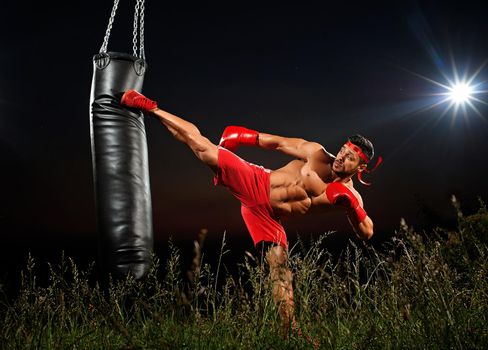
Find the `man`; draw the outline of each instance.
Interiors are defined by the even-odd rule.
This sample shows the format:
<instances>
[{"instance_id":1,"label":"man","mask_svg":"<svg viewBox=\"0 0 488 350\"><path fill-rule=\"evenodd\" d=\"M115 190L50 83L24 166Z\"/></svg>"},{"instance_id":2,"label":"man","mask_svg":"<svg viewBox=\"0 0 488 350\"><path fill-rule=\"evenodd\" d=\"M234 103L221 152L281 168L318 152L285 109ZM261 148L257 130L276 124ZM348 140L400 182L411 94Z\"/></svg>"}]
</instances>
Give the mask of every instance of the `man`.
<instances>
[{"instance_id":1,"label":"man","mask_svg":"<svg viewBox=\"0 0 488 350\"><path fill-rule=\"evenodd\" d=\"M288 243L284 229L280 222L279 217L306 213L313 207L327 211L338 205L344 208L351 225L359 238L367 241L373 234L373 223L364 210L361 197L353 186L352 176L359 172L366 170L367 164L373 156L373 147L370 141L359 135L352 136L342 147L336 157L326 151L320 144L297 138L289 138L263 133L237 126L229 126L224 130L219 146L214 144L202 135L195 125L158 108L157 103L130 89L122 96L121 103L126 106L140 109L157 117L178 140L188 145L200 160L211 168L215 175L214 179L215 185L225 185L241 203L241 213L255 245L263 245L268 248L265 256L270 269L270 275L273 286L273 294L285 331L289 330L290 325L295 325L292 274L287 265L287 255ZM280 151L295 158L282 168L272 171L245 161L233 153L240 145L255 146L267 149Z\"/></svg>"}]
</instances>

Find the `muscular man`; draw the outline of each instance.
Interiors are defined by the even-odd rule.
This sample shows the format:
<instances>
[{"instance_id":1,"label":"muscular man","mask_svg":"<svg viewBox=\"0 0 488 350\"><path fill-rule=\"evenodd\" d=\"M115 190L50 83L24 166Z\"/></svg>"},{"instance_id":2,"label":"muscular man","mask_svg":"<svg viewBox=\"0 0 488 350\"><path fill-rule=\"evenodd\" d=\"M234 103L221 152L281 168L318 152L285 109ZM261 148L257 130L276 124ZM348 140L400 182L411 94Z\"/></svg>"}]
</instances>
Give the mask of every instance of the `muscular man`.
<instances>
[{"instance_id":1,"label":"muscular man","mask_svg":"<svg viewBox=\"0 0 488 350\"><path fill-rule=\"evenodd\" d=\"M255 245L262 244L270 247L266 254L266 260L269 265L274 297L285 331L295 324L292 282L292 275L287 263L287 254L288 244L284 228L280 222L280 217L306 213L313 207L326 211L337 205L344 208L351 225L359 238L367 240L373 235L373 222L364 210L361 197L353 186L352 176L366 169L368 163L373 156L373 147L370 141L359 135L352 136L342 147L336 157L329 153L320 144L297 138L289 138L263 133L237 126L228 126L224 131L219 145L214 144L201 134L197 127L193 124L158 108L157 103L130 89L122 96L121 103L126 106L140 109L157 117L178 140L188 145L199 159L211 168L215 175L214 184L226 186L241 203L241 213ZM267 149L280 151L295 158L282 168L272 171L245 161L233 153L240 145L255 146Z\"/></svg>"}]
</instances>

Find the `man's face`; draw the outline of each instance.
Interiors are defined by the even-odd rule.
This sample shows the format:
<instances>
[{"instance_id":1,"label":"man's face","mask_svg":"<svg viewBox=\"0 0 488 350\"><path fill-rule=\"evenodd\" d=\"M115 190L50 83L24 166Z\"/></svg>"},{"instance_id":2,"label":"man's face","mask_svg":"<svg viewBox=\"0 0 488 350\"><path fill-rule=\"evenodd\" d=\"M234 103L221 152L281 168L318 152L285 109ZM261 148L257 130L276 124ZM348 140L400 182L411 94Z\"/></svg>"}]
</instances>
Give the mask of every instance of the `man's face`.
<instances>
[{"instance_id":1,"label":"man's face","mask_svg":"<svg viewBox=\"0 0 488 350\"><path fill-rule=\"evenodd\" d=\"M334 162L332 168L334 172L341 176L349 176L366 167L366 164L361 164L358 154L345 144L344 144L338 153Z\"/></svg>"}]
</instances>

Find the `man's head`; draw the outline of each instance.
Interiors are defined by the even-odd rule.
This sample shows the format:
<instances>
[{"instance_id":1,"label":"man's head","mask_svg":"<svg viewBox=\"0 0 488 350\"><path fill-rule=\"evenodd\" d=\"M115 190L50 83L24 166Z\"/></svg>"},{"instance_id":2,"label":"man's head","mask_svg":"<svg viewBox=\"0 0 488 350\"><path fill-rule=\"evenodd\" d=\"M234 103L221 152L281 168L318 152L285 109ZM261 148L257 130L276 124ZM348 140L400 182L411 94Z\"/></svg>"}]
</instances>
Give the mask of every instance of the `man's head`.
<instances>
[{"instance_id":1,"label":"man's head","mask_svg":"<svg viewBox=\"0 0 488 350\"><path fill-rule=\"evenodd\" d=\"M343 145L341 149L338 153L332 167L334 172L341 177L346 177L350 175L353 175L359 171L363 171L367 167L367 163L374 157L374 149L371 141L360 135L357 134L349 137L347 142Z\"/></svg>"}]
</instances>

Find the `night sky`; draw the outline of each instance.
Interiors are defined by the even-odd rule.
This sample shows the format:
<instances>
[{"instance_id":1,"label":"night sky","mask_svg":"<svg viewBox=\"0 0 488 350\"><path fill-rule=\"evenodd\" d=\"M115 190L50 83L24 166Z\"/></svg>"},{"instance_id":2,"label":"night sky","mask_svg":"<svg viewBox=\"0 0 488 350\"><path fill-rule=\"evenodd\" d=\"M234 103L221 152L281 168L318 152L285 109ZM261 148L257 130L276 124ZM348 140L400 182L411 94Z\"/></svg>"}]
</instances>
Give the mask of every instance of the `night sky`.
<instances>
[{"instance_id":1,"label":"night sky","mask_svg":"<svg viewBox=\"0 0 488 350\"><path fill-rule=\"evenodd\" d=\"M417 228L452 224L455 214L449 199L454 193L468 214L478 208L478 197L488 202L486 154L488 147L488 106L478 101L454 114L448 102L429 108L444 98L445 89L420 76L448 85L456 69L461 77L478 73L474 80L480 90L488 90L488 67L481 67L488 58L488 1L408 1L362 2L319 2L314 5L303 2L234 2L216 3L147 1L146 5L145 42L148 66L143 93L157 100L160 107L195 123L208 138L217 143L226 124L243 125L263 132L318 141L334 155L348 136L359 132L372 140L377 154L385 157L381 168L365 178L374 184L368 188L355 182L378 232L374 240L384 239L398 228L401 216ZM12 2L1 10L0 91L0 219L2 275L9 274L31 249L39 257L56 255L62 248L83 260L96 257L96 224L89 128L89 103L93 57L101 46L113 2L95 1ZM182 144L173 139L158 121L146 118L156 251L164 251L170 234L182 247L189 246L201 228L209 229L209 239L220 240L225 229L230 246L241 250L253 247L240 217L239 203L223 188L213 186L211 172ZM314 215L285 222L290 241L335 230L351 238L344 215ZM132 53L132 29L133 1L121 0L108 50ZM292 160L285 155L258 149L242 149L237 153L247 160L275 169ZM488 93L479 93L475 97L488 102Z\"/></svg>"}]
</instances>

